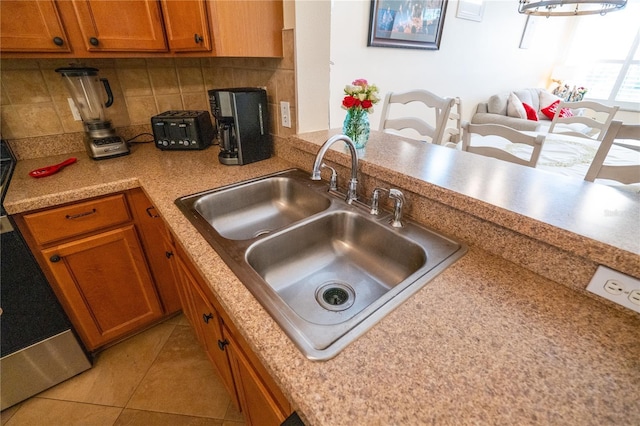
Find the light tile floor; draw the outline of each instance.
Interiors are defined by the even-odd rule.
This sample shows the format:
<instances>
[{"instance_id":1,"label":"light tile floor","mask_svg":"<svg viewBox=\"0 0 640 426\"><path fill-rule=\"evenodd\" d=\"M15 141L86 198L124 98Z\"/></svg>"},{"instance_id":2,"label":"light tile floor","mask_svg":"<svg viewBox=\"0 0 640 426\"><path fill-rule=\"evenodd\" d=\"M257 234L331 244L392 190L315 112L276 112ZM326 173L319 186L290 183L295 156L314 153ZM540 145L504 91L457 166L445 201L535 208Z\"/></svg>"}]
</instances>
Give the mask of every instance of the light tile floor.
<instances>
[{"instance_id":1,"label":"light tile floor","mask_svg":"<svg viewBox=\"0 0 640 426\"><path fill-rule=\"evenodd\" d=\"M1 426L125 426L244 426L243 415L236 409L185 318L181 314L99 353L91 369L0 413Z\"/></svg>"}]
</instances>

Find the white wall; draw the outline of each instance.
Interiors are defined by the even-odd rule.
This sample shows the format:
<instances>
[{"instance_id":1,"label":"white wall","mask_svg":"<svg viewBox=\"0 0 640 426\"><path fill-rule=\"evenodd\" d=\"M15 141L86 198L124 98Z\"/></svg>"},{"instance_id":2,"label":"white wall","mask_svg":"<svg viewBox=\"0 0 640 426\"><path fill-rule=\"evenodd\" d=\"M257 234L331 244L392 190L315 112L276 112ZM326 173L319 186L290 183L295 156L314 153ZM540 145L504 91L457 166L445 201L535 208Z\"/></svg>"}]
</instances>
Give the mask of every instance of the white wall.
<instances>
[{"instance_id":1,"label":"white wall","mask_svg":"<svg viewBox=\"0 0 640 426\"><path fill-rule=\"evenodd\" d=\"M299 133L327 129L329 122L329 96L330 90L329 59L331 20L331 1L323 0L295 0L295 45L297 128Z\"/></svg>"},{"instance_id":2,"label":"white wall","mask_svg":"<svg viewBox=\"0 0 640 426\"><path fill-rule=\"evenodd\" d=\"M457 96L462 99L464 119L469 119L477 104L495 93L527 87L543 87L548 85L551 68L558 59L569 18L536 18L535 38L529 49L518 49L527 17L517 13L517 0L485 0L483 19L479 22L456 18L458 0L448 0L440 49L436 51L392 48L367 47L371 0L296 0L296 54L306 56L314 55L314 61L297 59L299 132L341 127L345 112L340 108L344 85L357 78L365 78L379 86L382 95L388 91L399 91L415 88L424 88L442 96ZM325 85L326 71L330 64L329 95L314 89L315 84ZM371 116L372 127L377 128L381 109L379 105ZM329 122L323 110L327 104L329 111ZM313 106L308 100L313 95ZM322 31L317 28L324 24ZM301 8L307 13L299 13Z\"/></svg>"},{"instance_id":3,"label":"white wall","mask_svg":"<svg viewBox=\"0 0 640 426\"><path fill-rule=\"evenodd\" d=\"M371 1L358 1L334 0L331 19L331 65L330 127L340 127L345 112L339 108L344 85L356 78L365 78L379 86L382 95L388 91L400 91L416 88L423 88L442 96L461 97L463 106L463 115L469 119L478 102L485 101L491 94L527 87L547 87L550 72L562 43L566 19L535 18L535 37L529 49L520 49L519 44L527 17L517 13L517 0L485 0L483 19L479 22L456 18L458 1L449 0L446 12L440 48L436 51L391 48L367 47L370 7ZM380 107L371 116L372 127L378 127Z\"/></svg>"}]
</instances>

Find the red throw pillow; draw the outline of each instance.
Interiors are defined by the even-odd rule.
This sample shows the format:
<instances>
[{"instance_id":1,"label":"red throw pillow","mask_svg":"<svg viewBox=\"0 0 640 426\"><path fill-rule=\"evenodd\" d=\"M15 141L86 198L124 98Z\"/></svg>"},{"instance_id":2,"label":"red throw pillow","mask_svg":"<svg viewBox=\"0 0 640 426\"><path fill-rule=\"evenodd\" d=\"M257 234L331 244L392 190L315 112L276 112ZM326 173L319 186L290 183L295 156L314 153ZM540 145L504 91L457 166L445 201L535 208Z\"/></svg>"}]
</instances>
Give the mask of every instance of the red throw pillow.
<instances>
[{"instance_id":1,"label":"red throw pillow","mask_svg":"<svg viewBox=\"0 0 640 426\"><path fill-rule=\"evenodd\" d=\"M523 106L526 112L527 118L528 120L537 121L538 121L538 118L537 113L534 108L526 103L523 103Z\"/></svg>"},{"instance_id":2,"label":"red throw pillow","mask_svg":"<svg viewBox=\"0 0 640 426\"><path fill-rule=\"evenodd\" d=\"M550 105L545 108L541 109L541 112L551 120L555 117L556 110L561 100L557 100ZM575 114L568 108L562 108L561 113L560 111L559 117L563 118L566 117L571 117Z\"/></svg>"}]
</instances>

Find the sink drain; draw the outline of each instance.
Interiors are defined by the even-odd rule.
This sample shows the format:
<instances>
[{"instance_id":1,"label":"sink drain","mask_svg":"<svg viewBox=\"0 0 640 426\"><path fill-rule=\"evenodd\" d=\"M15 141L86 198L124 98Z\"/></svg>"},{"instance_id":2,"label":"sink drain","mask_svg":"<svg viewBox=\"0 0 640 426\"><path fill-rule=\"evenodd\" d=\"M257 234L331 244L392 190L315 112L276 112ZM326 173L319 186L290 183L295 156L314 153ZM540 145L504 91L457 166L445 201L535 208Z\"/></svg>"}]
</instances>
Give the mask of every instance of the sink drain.
<instances>
[{"instance_id":1,"label":"sink drain","mask_svg":"<svg viewBox=\"0 0 640 426\"><path fill-rule=\"evenodd\" d=\"M316 299L323 308L333 311L342 311L347 309L352 306L355 300L355 293L352 287L345 283L337 281L331 281L320 286L316 291Z\"/></svg>"}]
</instances>

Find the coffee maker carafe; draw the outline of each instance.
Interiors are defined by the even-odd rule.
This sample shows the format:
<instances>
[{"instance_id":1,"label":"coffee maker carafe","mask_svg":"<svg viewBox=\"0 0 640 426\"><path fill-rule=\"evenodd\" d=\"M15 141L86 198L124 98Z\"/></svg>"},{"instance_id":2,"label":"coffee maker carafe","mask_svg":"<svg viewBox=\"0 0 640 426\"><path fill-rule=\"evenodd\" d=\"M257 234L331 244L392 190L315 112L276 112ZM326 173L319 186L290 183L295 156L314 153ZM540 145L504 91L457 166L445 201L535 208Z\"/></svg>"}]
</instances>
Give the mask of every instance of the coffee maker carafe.
<instances>
[{"instance_id":1,"label":"coffee maker carafe","mask_svg":"<svg viewBox=\"0 0 640 426\"><path fill-rule=\"evenodd\" d=\"M98 69L86 67L68 67L54 70L62 75L65 84L70 93L82 119L85 131L85 145L88 155L94 159L102 159L129 154L129 148L127 144L115 131L111 125L111 121L107 119L104 109L110 107L113 102L113 95L107 79L98 77ZM107 95L107 102L103 104L102 85Z\"/></svg>"},{"instance_id":2,"label":"coffee maker carafe","mask_svg":"<svg viewBox=\"0 0 640 426\"><path fill-rule=\"evenodd\" d=\"M230 89L208 90L212 113L216 121L221 149L218 158L221 163L227 165L242 165L270 158L272 151L272 142L269 130L269 116L267 106L267 97L265 89L255 88L228 88Z\"/></svg>"}]
</instances>

